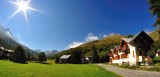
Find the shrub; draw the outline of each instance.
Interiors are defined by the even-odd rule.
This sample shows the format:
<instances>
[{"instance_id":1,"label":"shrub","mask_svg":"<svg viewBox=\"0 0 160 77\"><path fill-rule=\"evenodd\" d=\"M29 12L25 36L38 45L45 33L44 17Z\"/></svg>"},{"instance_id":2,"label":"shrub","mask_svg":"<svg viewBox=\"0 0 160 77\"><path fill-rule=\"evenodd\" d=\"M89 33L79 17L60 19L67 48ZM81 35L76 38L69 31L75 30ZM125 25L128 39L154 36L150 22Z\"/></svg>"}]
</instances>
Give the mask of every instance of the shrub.
<instances>
[{"instance_id":1,"label":"shrub","mask_svg":"<svg viewBox=\"0 0 160 77\"><path fill-rule=\"evenodd\" d=\"M154 57L153 61L155 62L153 63L156 63L160 62L160 57Z\"/></svg>"},{"instance_id":2,"label":"shrub","mask_svg":"<svg viewBox=\"0 0 160 77\"><path fill-rule=\"evenodd\" d=\"M160 71L160 67L156 67L158 66L151 68L146 69L149 71Z\"/></svg>"},{"instance_id":3,"label":"shrub","mask_svg":"<svg viewBox=\"0 0 160 77\"><path fill-rule=\"evenodd\" d=\"M135 70L139 68L139 66L134 65L127 68L130 69L134 69Z\"/></svg>"},{"instance_id":4,"label":"shrub","mask_svg":"<svg viewBox=\"0 0 160 77\"><path fill-rule=\"evenodd\" d=\"M122 66L120 66L124 68L131 69L135 70L141 68L139 66L135 65L129 66L131 65L126 64Z\"/></svg>"},{"instance_id":5,"label":"shrub","mask_svg":"<svg viewBox=\"0 0 160 77\"><path fill-rule=\"evenodd\" d=\"M160 61L160 56L158 57L154 57L155 62L156 61Z\"/></svg>"},{"instance_id":6,"label":"shrub","mask_svg":"<svg viewBox=\"0 0 160 77\"><path fill-rule=\"evenodd\" d=\"M160 67L160 62L156 63L155 65Z\"/></svg>"}]
</instances>

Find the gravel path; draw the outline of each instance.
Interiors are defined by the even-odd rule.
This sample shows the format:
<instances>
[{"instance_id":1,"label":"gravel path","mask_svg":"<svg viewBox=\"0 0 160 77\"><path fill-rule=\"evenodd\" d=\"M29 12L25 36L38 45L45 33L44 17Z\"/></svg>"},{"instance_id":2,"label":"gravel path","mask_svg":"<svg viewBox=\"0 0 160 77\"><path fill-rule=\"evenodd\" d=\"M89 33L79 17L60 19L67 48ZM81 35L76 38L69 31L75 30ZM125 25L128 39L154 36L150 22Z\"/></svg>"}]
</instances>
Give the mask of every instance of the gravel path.
<instances>
[{"instance_id":1,"label":"gravel path","mask_svg":"<svg viewBox=\"0 0 160 77\"><path fill-rule=\"evenodd\" d=\"M160 77L160 72L155 72L147 71L137 70L133 70L129 69L121 68L115 66L103 64L96 64L105 69L113 72L123 76L124 77Z\"/></svg>"}]
</instances>

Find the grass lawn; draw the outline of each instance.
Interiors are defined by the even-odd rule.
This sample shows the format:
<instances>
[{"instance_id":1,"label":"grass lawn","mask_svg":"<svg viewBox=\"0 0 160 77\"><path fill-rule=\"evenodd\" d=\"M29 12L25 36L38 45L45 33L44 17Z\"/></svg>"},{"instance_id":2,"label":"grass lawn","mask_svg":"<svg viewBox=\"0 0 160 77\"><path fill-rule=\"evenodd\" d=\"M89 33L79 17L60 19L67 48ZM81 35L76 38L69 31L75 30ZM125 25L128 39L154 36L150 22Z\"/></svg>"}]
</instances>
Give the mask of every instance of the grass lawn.
<instances>
[{"instance_id":1,"label":"grass lawn","mask_svg":"<svg viewBox=\"0 0 160 77\"><path fill-rule=\"evenodd\" d=\"M34 63L24 64L19 64L8 61L6 61L0 60L0 77L122 77L116 74L105 70L101 68L96 65L88 64L54 64L50 65Z\"/></svg>"}]
</instances>

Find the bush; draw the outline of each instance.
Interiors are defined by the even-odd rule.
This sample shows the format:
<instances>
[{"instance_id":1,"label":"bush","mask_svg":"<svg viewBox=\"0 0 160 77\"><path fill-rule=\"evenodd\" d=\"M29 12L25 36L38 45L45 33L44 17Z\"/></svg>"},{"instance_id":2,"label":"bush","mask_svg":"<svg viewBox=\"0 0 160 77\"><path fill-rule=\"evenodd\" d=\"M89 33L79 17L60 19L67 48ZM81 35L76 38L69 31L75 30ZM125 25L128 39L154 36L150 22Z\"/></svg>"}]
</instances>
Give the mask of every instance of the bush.
<instances>
[{"instance_id":1,"label":"bush","mask_svg":"<svg viewBox=\"0 0 160 77\"><path fill-rule=\"evenodd\" d=\"M135 70L141 68L139 66L135 65L131 66L127 64L126 64L122 66L121 67L129 69L131 69Z\"/></svg>"},{"instance_id":2,"label":"bush","mask_svg":"<svg viewBox=\"0 0 160 77\"><path fill-rule=\"evenodd\" d=\"M154 57L153 61L155 62L153 63L156 63L160 62L160 57Z\"/></svg>"},{"instance_id":3,"label":"bush","mask_svg":"<svg viewBox=\"0 0 160 77\"><path fill-rule=\"evenodd\" d=\"M160 67L156 67L158 66L151 68L146 69L149 71L160 71Z\"/></svg>"},{"instance_id":4,"label":"bush","mask_svg":"<svg viewBox=\"0 0 160 77\"><path fill-rule=\"evenodd\" d=\"M160 67L160 62L156 63L155 65Z\"/></svg>"},{"instance_id":5,"label":"bush","mask_svg":"<svg viewBox=\"0 0 160 77\"><path fill-rule=\"evenodd\" d=\"M46 60L48 61L44 63L46 64L51 65L53 64L53 60Z\"/></svg>"},{"instance_id":6,"label":"bush","mask_svg":"<svg viewBox=\"0 0 160 77\"><path fill-rule=\"evenodd\" d=\"M160 56L158 57L154 57L155 62L156 61L160 61Z\"/></svg>"},{"instance_id":7,"label":"bush","mask_svg":"<svg viewBox=\"0 0 160 77\"><path fill-rule=\"evenodd\" d=\"M129 69L133 69L135 70L141 67L134 65L129 67L127 68Z\"/></svg>"}]
</instances>

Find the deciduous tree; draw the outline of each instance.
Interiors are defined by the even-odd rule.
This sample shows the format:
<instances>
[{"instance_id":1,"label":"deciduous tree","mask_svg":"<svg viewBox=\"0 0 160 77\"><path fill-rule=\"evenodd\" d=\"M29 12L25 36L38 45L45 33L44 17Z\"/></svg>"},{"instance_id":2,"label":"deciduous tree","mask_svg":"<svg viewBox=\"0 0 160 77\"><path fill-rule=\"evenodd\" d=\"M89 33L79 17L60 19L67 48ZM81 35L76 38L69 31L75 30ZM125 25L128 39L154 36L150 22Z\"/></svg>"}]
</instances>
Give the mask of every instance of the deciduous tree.
<instances>
[{"instance_id":1,"label":"deciduous tree","mask_svg":"<svg viewBox=\"0 0 160 77\"><path fill-rule=\"evenodd\" d=\"M47 60L46 56L44 52L40 52L42 53L39 53L38 58L40 62L47 61Z\"/></svg>"}]
</instances>

